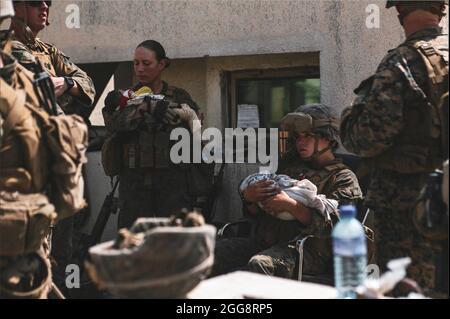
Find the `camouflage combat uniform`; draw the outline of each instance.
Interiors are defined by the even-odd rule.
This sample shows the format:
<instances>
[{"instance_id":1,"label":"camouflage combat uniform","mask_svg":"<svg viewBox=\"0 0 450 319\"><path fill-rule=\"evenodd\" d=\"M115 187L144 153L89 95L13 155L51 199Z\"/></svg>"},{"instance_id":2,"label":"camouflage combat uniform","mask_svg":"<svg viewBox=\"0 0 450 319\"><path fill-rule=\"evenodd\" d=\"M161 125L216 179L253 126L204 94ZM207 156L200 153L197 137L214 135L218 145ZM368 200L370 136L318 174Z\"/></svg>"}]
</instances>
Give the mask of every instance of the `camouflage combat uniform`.
<instances>
[{"instance_id":1,"label":"camouflage combat uniform","mask_svg":"<svg viewBox=\"0 0 450 319\"><path fill-rule=\"evenodd\" d=\"M112 114L104 111L105 123L108 130L126 136L122 147L123 153L121 168L119 175L120 182L119 187L119 228L131 226L138 217L166 217L182 208L192 209L193 199L189 192L189 180L187 164L172 164L169 157L170 148L173 143L170 139L170 133L173 128L178 127L169 125L154 129L143 128L144 116L132 120L126 115L129 108L125 107L123 111L114 111ZM176 103L185 103L197 112L198 106L186 91L163 82L163 89L159 94L164 95L166 99ZM143 85L137 84L132 90L137 90ZM183 123L179 125L188 128Z\"/></svg>"},{"instance_id":2,"label":"camouflage combat uniform","mask_svg":"<svg viewBox=\"0 0 450 319\"><path fill-rule=\"evenodd\" d=\"M24 68L11 56L0 50L4 66L0 68L0 154L0 190L3 200L6 193L23 194L44 194L48 183L50 174L48 145L44 142L40 125L33 113L29 108L41 109L32 82L33 74ZM15 256L0 256L0 273L6 273L6 269L17 262L29 268L28 272L35 271L33 262L29 261L32 255L36 253L44 260L49 271L48 251L49 247L47 240L43 237L48 234L44 234L39 238L33 238L33 240L41 240L45 242L38 251ZM43 287L43 289L36 290L32 293L22 293L23 298L45 298L50 287ZM13 297L10 290L4 295L0 288L0 299L5 297L9 298ZM30 141L25 143L17 136L26 133ZM19 96L22 92L25 96L23 104L15 104L20 100ZM0 240L12 240L9 238L1 238L4 234L0 234ZM7 216L2 216L4 221L8 222ZM46 220L42 213L42 223ZM11 111L15 108L17 112ZM2 287L6 284L2 282ZM29 130L31 125L33 129Z\"/></svg>"},{"instance_id":3,"label":"camouflage combat uniform","mask_svg":"<svg viewBox=\"0 0 450 319\"><path fill-rule=\"evenodd\" d=\"M43 192L46 185L49 172L47 161L49 160L42 151L43 145L42 141L36 139L36 145L33 149L25 150L14 137L14 134L10 133L4 136L5 132L3 132L1 138L1 146L0 153L2 156L0 163L0 173L2 183L0 183L0 190L3 190L7 184L8 173L10 168L21 167L25 168L29 173L32 182L29 189L22 189L21 192ZM0 70L0 78L4 81L4 85L9 85L12 89L17 90L26 89L27 103L32 103L33 107L40 108L38 104L38 99L31 84L32 74L21 66L13 57L1 52L3 59L4 65ZM3 92L6 92L6 88L0 92L1 101L0 108L0 117L5 122L10 112L7 98L12 98L3 96ZM36 157L32 163L24 163L23 151ZM27 79L29 83L25 86L23 83ZM22 183L26 185L30 183Z\"/></svg>"},{"instance_id":4,"label":"camouflage combat uniform","mask_svg":"<svg viewBox=\"0 0 450 319\"><path fill-rule=\"evenodd\" d=\"M67 92L57 98L58 104L66 114L77 114L86 119L91 111L95 97L95 89L92 80L87 74L71 61L69 57L53 45L42 41L38 38L31 39L31 37L27 40L23 37L16 37L15 41L12 41L12 54L23 66L32 71L37 59L41 62L44 69L51 77L70 77L76 82L81 93L79 97L74 97Z\"/></svg>"},{"instance_id":5,"label":"camouflage combat uniform","mask_svg":"<svg viewBox=\"0 0 450 319\"><path fill-rule=\"evenodd\" d=\"M82 70L72 62L68 56L67 56L53 45L42 41L38 38L28 37L16 35L15 39L12 43L12 55L26 68L33 72L37 61L41 63L45 71L52 77L70 77L76 82L80 91L80 95L76 97L71 95L67 92L57 98L57 102L60 109L60 113L81 115L86 122L92 109L95 96L95 89L91 78ZM73 248L72 240L74 229L74 223L75 217L73 216L60 221L54 229L52 233L52 255L59 266L55 275L57 281L63 280L65 273L65 269L67 264L71 263Z\"/></svg>"},{"instance_id":6,"label":"camouflage combat uniform","mask_svg":"<svg viewBox=\"0 0 450 319\"><path fill-rule=\"evenodd\" d=\"M427 175L440 165L443 160L440 145L440 123L434 100L445 85L442 72L446 64L448 73L448 40L446 36L441 36L441 31L438 27L421 30L409 36L406 41L397 48L390 51L380 64L375 75L362 83L354 92L358 95L352 106L343 111L340 130L343 144L348 150L365 158L366 166L371 171L371 179L365 205L375 211L375 227L376 255L379 266L385 271L388 260L409 255L412 259L412 263L408 270L408 276L415 280L423 287L433 288L434 284L434 260L435 252L430 243L426 242L413 225L410 210L427 180ZM426 67L425 56L428 56L444 67L434 71L435 78L430 77ZM432 71L437 66L430 66Z\"/></svg>"},{"instance_id":7,"label":"camouflage combat uniform","mask_svg":"<svg viewBox=\"0 0 450 319\"><path fill-rule=\"evenodd\" d=\"M322 215L318 210L313 210L311 224L307 226L302 225L299 221L283 221L260 210L255 216L247 214L254 225L254 234L248 238L226 238L216 241L215 262L212 275L218 275L240 269L286 278L293 278L298 253L295 247L295 240L311 235L324 239L327 244L316 250L306 249L304 253L303 274L314 275L332 274L332 256L330 236L332 227L339 219L337 211L328 211ZM298 180L307 179L317 186L319 194L324 194L327 198L336 200L341 204L347 203L356 204L363 197L355 174L337 159L320 168L314 168L295 157L288 160L282 161L279 170L279 174L285 174Z\"/></svg>"}]
</instances>

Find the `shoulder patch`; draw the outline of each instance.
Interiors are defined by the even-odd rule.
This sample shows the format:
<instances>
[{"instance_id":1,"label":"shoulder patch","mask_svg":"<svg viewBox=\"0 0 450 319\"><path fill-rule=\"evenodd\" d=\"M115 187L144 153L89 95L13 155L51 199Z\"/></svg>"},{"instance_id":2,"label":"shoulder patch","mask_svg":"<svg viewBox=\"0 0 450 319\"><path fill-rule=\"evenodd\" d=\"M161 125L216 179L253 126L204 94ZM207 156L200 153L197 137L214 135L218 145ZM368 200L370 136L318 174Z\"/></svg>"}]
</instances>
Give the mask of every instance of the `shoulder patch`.
<instances>
[{"instance_id":1,"label":"shoulder patch","mask_svg":"<svg viewBox=\"0 0 450 319\"><path fill-rule=\"evenodd\" d=\"M13 40L12 42L11 40L12 49L15 50L23 50L30 51L30 49L23 43L17 40Z\"/></svg>"},{"instance_id":2,"label":"shoulder patch","mask_svg":"<svg viewBox=\"0 0 450 319\"><path fill-rule=\"evenodd\" d=\"M17 59L20 64L32 64L36 63L36 59L32 53L26 49L22 49L22 47L13 47L11 54Z\"/></svg>"}]
</instances>

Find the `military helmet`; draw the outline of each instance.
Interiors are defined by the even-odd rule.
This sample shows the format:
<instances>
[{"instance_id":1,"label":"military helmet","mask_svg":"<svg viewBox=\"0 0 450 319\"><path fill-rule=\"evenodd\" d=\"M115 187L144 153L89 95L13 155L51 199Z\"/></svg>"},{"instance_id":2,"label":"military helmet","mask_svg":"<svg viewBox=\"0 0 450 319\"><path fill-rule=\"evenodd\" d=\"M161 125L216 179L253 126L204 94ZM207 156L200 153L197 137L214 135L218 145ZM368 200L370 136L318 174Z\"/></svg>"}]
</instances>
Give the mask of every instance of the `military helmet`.
<instances>
[{"instance_id":1,"label":"military helmet","mask_svg":"<svg viewBox=\"0 0 450 319\"><path fill-rule=\"evenodd\" d=\"M413 3L417 5L422 4L420 3L426 4L424 3L433 4L444 4L444 3L448 5L448 0L440 1L417 1L399 0L396 1L392 0L388 0L386 3L386 8L388 9L395 6L400 3L403 2Z\"/></svg>"},{"instance_id":2,"label":"military helmet","mask_svg":"<svg viewBox=\"0 0 450 319\"><path fill-rule=\"evenodd\" d=\"M281 129L283 130L298 133L296 134L309 132L317 134L332 141L337 142L339 141L339 122L337 113L329 107L323 104L307 104L299 107L293 112L286 115L281 121Z\"/></svg>"},{"instance_id":3,"label":"military helmet","mask_svg":"<svg viewBox=\"0 0 450 319\"><path fill-rule=\"evenodd\" d=\"M14 12L13 5L11 0L0 0L0 22L1 20L1 19L10 17L14 16Z\"/></svg>"},{"instance_id":4,"label":"military helmet","mask_svg":"<svg viewBox=\"0 0 450 319\"><path fill-rule=\"evenodd\" d=\"M100 244L91 248L89 252L89 259L86 263L86 267L90 276L100 289L105 289L114 295L121 298L182 298L210 273L213 264L216 230L214 226L206 225L188 227L172 226L170 218L139 218L130 230L122 229L121 231L125 245L112 241Z\"/></svg>"}]
</instances>

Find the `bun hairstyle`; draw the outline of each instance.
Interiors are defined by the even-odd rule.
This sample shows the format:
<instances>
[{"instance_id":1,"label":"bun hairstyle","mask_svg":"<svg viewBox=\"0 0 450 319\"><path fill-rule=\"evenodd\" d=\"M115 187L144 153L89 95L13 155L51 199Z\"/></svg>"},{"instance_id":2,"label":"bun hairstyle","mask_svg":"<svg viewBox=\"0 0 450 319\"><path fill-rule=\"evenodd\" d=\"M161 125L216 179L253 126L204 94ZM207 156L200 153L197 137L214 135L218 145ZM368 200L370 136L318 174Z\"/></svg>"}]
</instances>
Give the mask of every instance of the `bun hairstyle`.
<instances>
[{"instance_id":1,"label":"bun hairstyle","mask_svg":"<svg viewBox=\"0 0 450 319\"><path fill-rule=\"evenodd\" d=\"M163 47L160 43L154 40L146 40L139 44L136 48L142 47L152 51L155 53L156 58L158 61L165 60L165 68L168 68L170 65L170 60L166 55L165 49Z\"/></svg>"}]
</instances>

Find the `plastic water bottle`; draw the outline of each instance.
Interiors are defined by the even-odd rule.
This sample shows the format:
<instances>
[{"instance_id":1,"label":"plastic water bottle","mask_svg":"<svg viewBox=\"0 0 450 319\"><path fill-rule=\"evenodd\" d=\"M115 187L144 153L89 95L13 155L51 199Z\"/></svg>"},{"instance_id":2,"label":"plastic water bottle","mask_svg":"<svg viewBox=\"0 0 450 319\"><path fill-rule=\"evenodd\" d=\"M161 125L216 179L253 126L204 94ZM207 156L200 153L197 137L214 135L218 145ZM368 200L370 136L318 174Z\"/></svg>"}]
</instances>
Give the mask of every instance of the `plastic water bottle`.
<instances>
[{"instance_id":1,"label":"plastic water bottle","mask_svg":"<svg viewBox=\"0 0 450 319\"><path fill-rule=\"evenodd\" d=\"M356 298L355 288L362 284L366 277L367 251L365 233L362 225L356 218L356 208L350 205L340 206L340 220L334 228L332 233L333 243L334 262L335 284L338 294L338 298Z\"/></svg>"}]
</instances>

